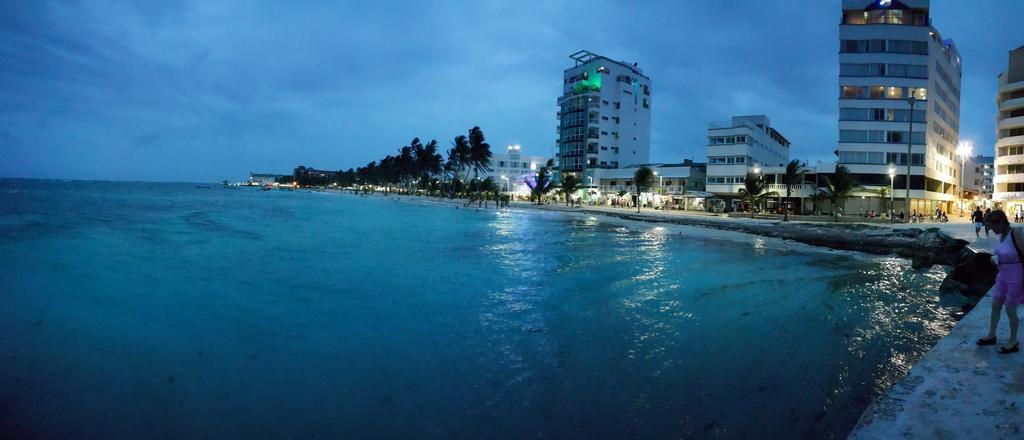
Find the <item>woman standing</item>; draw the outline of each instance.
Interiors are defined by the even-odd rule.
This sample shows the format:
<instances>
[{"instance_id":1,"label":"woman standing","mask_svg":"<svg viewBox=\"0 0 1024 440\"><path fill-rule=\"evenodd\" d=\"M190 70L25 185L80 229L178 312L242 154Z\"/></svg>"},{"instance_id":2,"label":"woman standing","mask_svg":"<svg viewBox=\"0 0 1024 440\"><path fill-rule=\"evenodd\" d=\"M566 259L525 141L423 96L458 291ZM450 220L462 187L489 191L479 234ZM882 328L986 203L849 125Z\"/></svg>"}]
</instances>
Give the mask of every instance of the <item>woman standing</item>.
<instances>
[{"instance_id":1,"label":"woman standing","mask_svg":"<svg viewBox=\"0 0 1024 440\"><path fill-rule=\"evenodd\" d=\"M1005 213L1000 210L993 210L986 220L991 230L997 234L998 240L993 249L993 262L998 265L998 271L992 293L992 303L989 334L984 338L978 340L977 345L993 345L997 343L996 330L1001 310L1005 306L1010 328L1009 340L999 349L999 353L1004 354L1019 352L1019 344L1017 338L1018 322L1017 305L1024 303L1024 266L1022 262L1018 244L1024 244L1024 231L1017 228L1012 228Z\"/></svg>"}]
</instances>

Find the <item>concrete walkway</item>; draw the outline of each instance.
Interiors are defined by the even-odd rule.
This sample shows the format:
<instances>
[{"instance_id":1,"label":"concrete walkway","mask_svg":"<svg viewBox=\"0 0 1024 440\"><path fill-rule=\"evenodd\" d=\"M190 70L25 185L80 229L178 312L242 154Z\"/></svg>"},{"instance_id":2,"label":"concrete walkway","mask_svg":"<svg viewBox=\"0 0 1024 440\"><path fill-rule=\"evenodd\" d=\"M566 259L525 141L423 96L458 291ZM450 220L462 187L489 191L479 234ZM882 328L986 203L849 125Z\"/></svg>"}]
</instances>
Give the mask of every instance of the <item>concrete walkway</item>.
<instances>
[{"instance_id":1,"label":"concrete walkway","mask_svg":"<svg viewBox=\"0 0 1024 440\"><path fill-rule=\"evenodd\" d=\"M951 333L939 341L937 345L912 367L907 377L888 390L886 394L867 409L851 434L849 439L1024 439L1024 352L1005 355L997 354L997 346L977 347L975 340L987 334L991 303L990 295L986 297L955 326ZM997 333L1001 345L1008 335L1008 325L1004 314Z\"/></svg>"}]
</instances>

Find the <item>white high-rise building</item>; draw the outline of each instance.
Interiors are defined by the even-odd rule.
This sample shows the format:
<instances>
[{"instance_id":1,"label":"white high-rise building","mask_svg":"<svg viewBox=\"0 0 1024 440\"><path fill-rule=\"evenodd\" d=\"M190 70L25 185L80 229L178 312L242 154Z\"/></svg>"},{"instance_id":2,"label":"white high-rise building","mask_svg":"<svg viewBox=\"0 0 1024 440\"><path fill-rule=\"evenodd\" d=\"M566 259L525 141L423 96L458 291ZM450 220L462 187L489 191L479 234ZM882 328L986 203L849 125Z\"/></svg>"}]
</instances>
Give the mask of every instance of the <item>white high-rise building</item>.
<instances>
[{"instance_id":1,"label":"white high-rise building","mask_svg":"<svg viewBox=\"0 0 1024 440\"><path fill-rule=\"evenodd\" d=\"M996 142L995 177L993 181L995 188L994 200L1000 203L1002 208L1010 212L1024 206L1024 45L1009 52L1007 70L1000 74L998 78L997 104L998 108L996 126L997 133Z\"/></svg>"},{"instance_id":2,"label":"white high-rise building","mask_svg":"<svg viewBox=\"0 0 1024 440\"><path fill-rule=\"evenodd\" d=\"M771 127L769 118L763 115L736 116L727 121L710 123L707 136L707 166L706 191L712 193L719 199L731 200L734 209L739 202L739 190L744 187L744 180L747 173L766 167L784 166L789 160L789 152L790 142L779 132Z\"/></svg>"},{"instance_id":3,"label":"white high-rise building","mask_svg":"<svg viewBox=\"0 0 1024 440\"><path fill-rule=\"evenodd\" d=\"M576 64L563 72L563 93L559 98L558 154L561 176L575 175L582 186L596 186L594 169L614 169L649 162L650 148L650 79L633 63L617 61L586 51L581 51L569 56Z\"/></svg>"},{"instance_id":4,"label":"white high-rise building","mask_svg":"<svg viewBox=\"0 0 1024 440\"><path fill-rule=\"evenodd\" d=\"M955 154L959 138L961 59L952 40L943 39L931 23L928 0L843 0L841 22L839 28L839 122L838 163L845 166L868 191L890 185L890 168L896 171L893 194L897 211L905 211L907 161L910 160L910 210L926 214L938 208L951 212L958 197L960 163ZM851 198L846 205L847 212L879 210L885 205L879 197ZM913 145L908 159L908 144L911 140Z\"/></svg>"}]
</instances>

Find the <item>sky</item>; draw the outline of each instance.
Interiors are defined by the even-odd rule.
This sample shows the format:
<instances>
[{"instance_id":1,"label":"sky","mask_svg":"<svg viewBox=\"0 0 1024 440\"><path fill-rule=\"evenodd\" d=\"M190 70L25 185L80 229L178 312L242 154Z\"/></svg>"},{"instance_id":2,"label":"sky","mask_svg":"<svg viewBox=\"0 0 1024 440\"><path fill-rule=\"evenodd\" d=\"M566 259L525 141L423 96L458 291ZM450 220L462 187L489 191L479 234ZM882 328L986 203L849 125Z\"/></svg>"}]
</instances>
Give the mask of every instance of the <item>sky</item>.
<instances>
[{"instance_id":1,"label":"sky","mask_svg":"<svg viewBox=\"0 0 1024 440\"><path fill-rule=\"evenodd\" d=\"M759 0L634 2L588 1L261 2L229 0L136 2L35 0L0 2L0 177L210 182L245 179L250 171L288 173L299 164L328 170L357 167L395 152L413 138L435 139L447 150L453 138L479 125L496 151L518 143L528 155L553 155L557 136L556 99L562 90L562 71L574 64L567 56L582 49L639 65L652 80L652 162L704 161L707 123L743 114L765 114L792 143L791 158L833 162L837 130L839 0L784 2ZM932 23L943 36L954 40L962 55L961 138L973 141L976 152L991 154L994 142L996 76L1006 68L1008 50L1024 45L1024 0L931 0Z\"/></svg>"}]
</instances>

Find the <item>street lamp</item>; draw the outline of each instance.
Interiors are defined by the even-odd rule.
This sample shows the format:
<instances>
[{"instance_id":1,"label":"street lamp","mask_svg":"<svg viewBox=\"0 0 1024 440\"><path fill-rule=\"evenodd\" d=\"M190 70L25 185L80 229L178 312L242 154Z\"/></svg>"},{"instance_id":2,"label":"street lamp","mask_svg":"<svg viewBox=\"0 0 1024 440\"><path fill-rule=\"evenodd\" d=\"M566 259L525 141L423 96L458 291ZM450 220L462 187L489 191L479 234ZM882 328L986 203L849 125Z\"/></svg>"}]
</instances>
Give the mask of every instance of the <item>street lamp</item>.
<instances>
[{"instance_id":1,"label":"street lamp","mask_svg":"<svg viewBox=\"0 0 1024 440\"><path fill-rule=\"evenodd\" d=\"M888 174L890 178L890 217L891 222L895 222L895 212L893 208L894 179L896 174L896 170L894 166L890 166L888 170Z\"/></svg>"},{"instance_id":2,"label":"street lamp","mask_svg":"<svg viewBox=\"0 0 1024 440\"><path fill-rule=\"evenodd\" d=\"M962 141L957 144L956 154L961 158L961 167L959 191L960 214L963 215L964 175L966 157L970 156L972 152L973 146L970 141Z\"/></svg>"},{"instance_id":3,"label":"street lamp","mask_svg":"<svg viewBox=\"0 0 1024 440\"><path fill-rule=\"evenodd\" d=\"M908 139L907 144L908 150L906 159L907 171L905 186L905 201L906 213L905 222L910 222L910 193L912 153L912 141L914 108L916 103L916 99L914 95L915 91L912 90L907 98L910 108L908 115Z\"/></svg>"}]
</instances>

